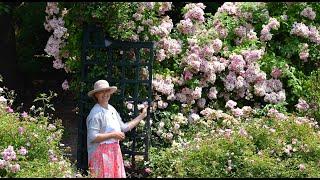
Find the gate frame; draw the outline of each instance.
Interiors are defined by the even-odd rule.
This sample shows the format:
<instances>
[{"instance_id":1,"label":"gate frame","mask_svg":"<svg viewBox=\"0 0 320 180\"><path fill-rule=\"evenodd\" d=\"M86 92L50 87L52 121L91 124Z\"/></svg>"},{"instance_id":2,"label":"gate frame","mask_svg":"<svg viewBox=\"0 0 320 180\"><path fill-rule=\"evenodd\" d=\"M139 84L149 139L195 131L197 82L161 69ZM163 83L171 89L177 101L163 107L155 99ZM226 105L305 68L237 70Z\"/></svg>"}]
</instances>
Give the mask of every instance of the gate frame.
<instances>
[{"instance_id":1,"label":"gate frame","mask_svg":"<svg viewBox=\"0 0 320 180\"><path fill-rule=\"evenodd\" d=\"M143 102L147 101L148 103L146 122L144 129L144 133L139 137L144 137L144 146L145 144L144 152L135 151L136 139L137 138L135 128L130 131L133 133L133 141L131 150L122 150L122 154L128 154L131 158L132 166L135 167L135 155L143 155L146 162L149 158L148 152L150 144L151 128L150 121L152 116L150 110L152 99L152 72L154 56L154 42L134 42L114 40L110 38L106 38L101 27L96 24L85 24L83 30L83 38L81 56L81 83L87 82L88 66L96 63L88 62L87 55L87 49L106 49L108 57L106 63L110 63L112 67L112 52L113 48L134 48L138 56L136 56L134 66L138 66L134 69L136 75L135 80L125 80L123 66L126 65L130 65L124 63L123 58L121 60L121 68L120 91L121 89L120 99L134 101L134 116L136 117L138 114L137 102ZM89 114L84 114L84 103L90 100L85 92L80 91L80 98L78 101L79 112L77 116L78 122L78 132L77 155L77 168L81 170L85 173L87 173L88 167L87 141L86 138L87 133L86 126L86 116ZM149 49L149 60L144 64L148 66L148 80L140 80L139 77L138 68L141 68L142 63L140 63L140 49L147 48ZM144 99L138 98L138 87L144 83L148 85L148 98ZM134 84L135 86L133 98L124 98L124 86L127 84ZM108 76L105 78L112 83L117 80L110 79L112 71L107 71ZM93 33L95 44L90 45L89 41L91 33Z\"/></svg>"}]
</instances>

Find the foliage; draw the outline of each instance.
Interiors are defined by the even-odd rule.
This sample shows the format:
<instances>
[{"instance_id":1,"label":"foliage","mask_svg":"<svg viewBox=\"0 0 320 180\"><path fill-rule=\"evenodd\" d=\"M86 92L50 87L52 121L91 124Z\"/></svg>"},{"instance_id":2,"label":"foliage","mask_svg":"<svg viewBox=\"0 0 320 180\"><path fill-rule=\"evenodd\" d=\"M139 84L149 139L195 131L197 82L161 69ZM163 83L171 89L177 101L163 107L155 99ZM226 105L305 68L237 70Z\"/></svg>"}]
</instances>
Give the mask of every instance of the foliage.
<instances>
[{"instance_id":1,"label":"foliage","mask_svg":"<svg viewBox=\"0 0 320 180\"><path fill-rule=\"evenodd\" d=\"M8 177L12 178L27 177L81 177L81 176L65 155L67 148L60 142L64 130L60 119L52 120L48 114L48 112L45 108L51 107L50 102L54 94L49 95L43 94L34 101L43 100L43 107L36 108L35 105L31 107L29 112L21 112L13 110L11 106L13 99L12 99L6 95L13 93L8 93L6 88L1 88L0 95L0 119L1 123L0 128L0 139L1 143L0 148L1 153L0 164L0 177ZM51 124L50 121L54 121Z\"/></svg>"},{"instance_id":2,"label":"foliage","mask_svg":"<svg viewBox=\"0 0 320 180\"><path fill-rule=\"evenodd\" d=\"M0 15L4 14L8 14L9 12L9 6L2 2L0 2Z\"/></svg>"},{"instance_id":3,"label":"foliage","mask_svg":"<svg viewBox=\"0 0 320 180\"><path fill-rule=\"evenodd\" d=\"M152 172L150 177L252 177L319 177L319 167L318 162L319 150L319 129L315 122L303 117L298 117L290 114L286 119L281 119L274 117L249 118L243 119L240 125L225 129L215 125L208 129L214 128L214 130L201 136L194 136L194 140L187 144L161 150L154 148L151 151L150 166ZM209 128L201 126L204 129Z\"/></svg>"},{"instance_id":4,"label":"foliage","mask_svg":"<svg viewBox=\"0 0 320 180\"><path fill-rule=\"evenodd\" d=\"M306 112L308 113L301 113L303 114L307 114L311 117L315 117L318 122L320 121L320 88L319 84L320 78L320 70L316 70L318 71L313 71L309 77L305 79L304 80L302 84L304 92L302 97L304 97L308 103L309 101L310 107L309 111Z\"/></svg>"},{"instance_id":5,"label":"foliage","mask_svg":"<svg viewBox=\"0 0 320 180\"><path fill-rule=\"evenodd\" d=\"M71 90L77 92L86 92L93 86L80 80L82 29L84 24L95 23L102 27L104 33L114 39L129 41L153 41L155 45L155 60L153 68L153 101L152 110L154 114L152 125L151 137L155 140L152 145L158 148L169 148L180 143L186 143L194 138L193 134L207 132L204 127L200 128L195 125L199 123L209 127L213 124L228 128L235 126L249 128L245 121L243 125L238 120L247 117L247 113L253 111L258 119L273 112L277 111L277 118L284 118L284 112L315 117L319 115L314 105L310 110L309 103L317 105L319 91L311 85L318 84L319 52L320 37L319 28L320 3L262 2L227 2L218 8L216 13L204 13L206 6L202 3L187 3L181 10L182 19L175 25L169 15L173 4L167 2L95 3L63 4L59 4L60 9L68 8L67 14L60 12L55 4L48 4L47 8L52 10L57 17L61 17L59 25L46 29L54 30L53 36L59 34L59 29L63 29L61 39L57 38L53 41L49 39L47 46L54 42L60 45L46 51L54 57L59 66L72 74ZM275 166L278 157L268 156L262 162L254 152L255 148L259 148L262 141L256 142L246 139L241 139L238 145L229 144L223 140L219 141L211 140L215 144L240 151L242 146L250 155L237 152L240 157L237 167L242 167L243 171L234 167L230 169L231 175L223 169L221 158L226 162L226 157L214 151L211 158L216 159L203 166L195 166L203 162L196 159L205 155L191 151L189 157L180 162L173 162L175 158L169 159L162 159L165 167L159 169L157 176L164 172L165 168L176 167L166 175L199 177L201 170L209 175L234 177L242 175L252 177L252 173L258 173L260 167L266 177L279 176L283 177L300 176L294 169L301 162L300 170L308 166L315 167L311 164L306 164L304 157L284 159L280 166ZM90 66L89 79L102 78L106 73L103 66ZM208 115L212 110L219 121L213 123ZM241 157L245 157L258 162L257 168L252 164L252 169L248 169L251 162ZM89 58L93 56L103 60L103 56L89 52ZM268 141L263 130L261 132L251 131L257 135L262 134L264 140ZM169 157L182 157L177 154L167 154L170 149L163 152ZM312 168L305 176L316 176ZM134 57L134 51L127 50L130 57ZM293 168L286 172L282 167ZM208 149L203 149L205 154L209 153ZM306 130L296 128L297 132ZM284 132L289 135L296 132ZM211 172L211 166L217 168ZM54 22L53 18L46 23ZM181 154L189 154L182 150ZM154 162L162 162L161 158ZM84 16L78 16L80 11ZM141 58L147 55L142 53ZM262 118L257 123L266 119ZM232 115L222 113L227 112Z\"/></svg>"}]
</instances>

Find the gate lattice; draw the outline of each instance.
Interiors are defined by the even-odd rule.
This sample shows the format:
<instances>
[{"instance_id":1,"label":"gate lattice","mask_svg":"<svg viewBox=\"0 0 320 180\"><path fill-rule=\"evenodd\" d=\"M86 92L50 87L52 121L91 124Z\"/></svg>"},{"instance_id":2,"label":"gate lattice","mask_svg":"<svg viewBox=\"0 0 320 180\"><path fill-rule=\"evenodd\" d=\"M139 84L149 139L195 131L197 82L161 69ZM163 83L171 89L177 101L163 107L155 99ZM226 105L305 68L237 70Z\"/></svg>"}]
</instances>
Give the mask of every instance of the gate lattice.
<instances>
[{"instance_id":1,"label":"gate lattice","mask_svg":"<svg viewBox=\"0 0 320 180\"><path fill-rule=\"evenodd\" d=\"M147 113L144 125L138 126L126 134L126 140L120 143L123 155L131 157L132 165L135 166L135 155L143 156L145 160L148 160L148 153L150 137L150 110L152 99L152 91L151 87L152 79L152 70L154 51L152 42L128 42L106 39L101 28L95 25L87 25L84 29L82 53L81 92L78 107L79 107L78 124L77 167L83 170L87 170L88 168L86 133L86 118L93 105L93 101L87 96L87 92L92 89L93 84L96 80L105 79L109 82L111 86L117 86L119 90L110 98L110 102L118 111L124 122L126 122L135 117L139 114L139 110L138 105L147 102L149 107ZM133 106L133 112L129 110L124 102L132 102ZM144 57L148 57L146 60Z\"/></svg>"}]
</instances>

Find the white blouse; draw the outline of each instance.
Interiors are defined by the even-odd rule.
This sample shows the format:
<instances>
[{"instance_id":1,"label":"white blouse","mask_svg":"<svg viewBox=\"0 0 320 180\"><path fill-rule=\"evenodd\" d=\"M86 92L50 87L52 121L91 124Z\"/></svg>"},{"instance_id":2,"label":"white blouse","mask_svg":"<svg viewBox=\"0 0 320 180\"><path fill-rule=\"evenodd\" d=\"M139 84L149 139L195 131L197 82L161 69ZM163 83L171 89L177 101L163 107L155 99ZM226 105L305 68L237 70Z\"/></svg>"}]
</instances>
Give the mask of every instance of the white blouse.
<instances>
[{"instance_id":1,"label":"white blouse","mask_svg":"<svg viewBox=\"0 0 320 180\"><path fill-rule=\"evenodd\" d=\"M105 133L115 131L121 132L126 132L130 130L128 124L123 122L119 114L116 110L112 105L108 104L108 109L103 107L97 103L94 106L91 110L86 120L87 130L87 146L89 158L90 158L91 153L97 148L99 144L103 144L103 143L107 144L111 143L118 142L118 140L113 138L105 140L105 141L98 143L91 142L97 137L98 133Z\"/></svg>"}]
</instances>

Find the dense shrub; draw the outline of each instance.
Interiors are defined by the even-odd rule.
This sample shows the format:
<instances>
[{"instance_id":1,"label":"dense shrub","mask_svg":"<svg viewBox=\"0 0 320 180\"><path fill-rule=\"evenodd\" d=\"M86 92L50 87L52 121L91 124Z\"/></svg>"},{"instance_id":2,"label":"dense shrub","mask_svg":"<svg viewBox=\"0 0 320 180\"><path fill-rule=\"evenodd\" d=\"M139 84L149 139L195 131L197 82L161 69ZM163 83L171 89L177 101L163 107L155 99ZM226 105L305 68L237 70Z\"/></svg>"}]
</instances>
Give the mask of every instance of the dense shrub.
<instances>
[{"instance_id":1,"label":"dense shrub","mask_svg":"<svg viewBox=\"0 0 320 180\"><path fill-rule=\"evenodd\" d=\"M277 112L273 109L269 111L269 116L261 118L250 118L242 119L239 125L227 128L222 128L215 118L213 124L210 128L198 125L198 127L204 129L210 129L209 133L197 134L192 141L159 151L159 149L153 148L151 152L150 164L152 177L320 177L319 168L320 141L319 130L317 123L304 117L299 117L291 115L286 116Z\"/></svg>"},{"instance_id":2,"label":"dense shrub","mask_svg":"<svg viewBox=\"0 0 320 180\"><path fill-rule=\"evenodd\" d=\"M11 178L26 177L79 177L81 176L65 155L68 151L67 147L60 143L64 129L59 119L54 120L46 113L49 112L46 108L54 108L50 104L50 100L55 95L52 93L48 96L43 94L34 101L43 101L42 106L37 108L33 105L30 109L30 112L20 112L11 108L13 103L14 91L8 91L7 88L0 88L0 143L0 177L13 177Z\"/></svg>"}]
</instances>

